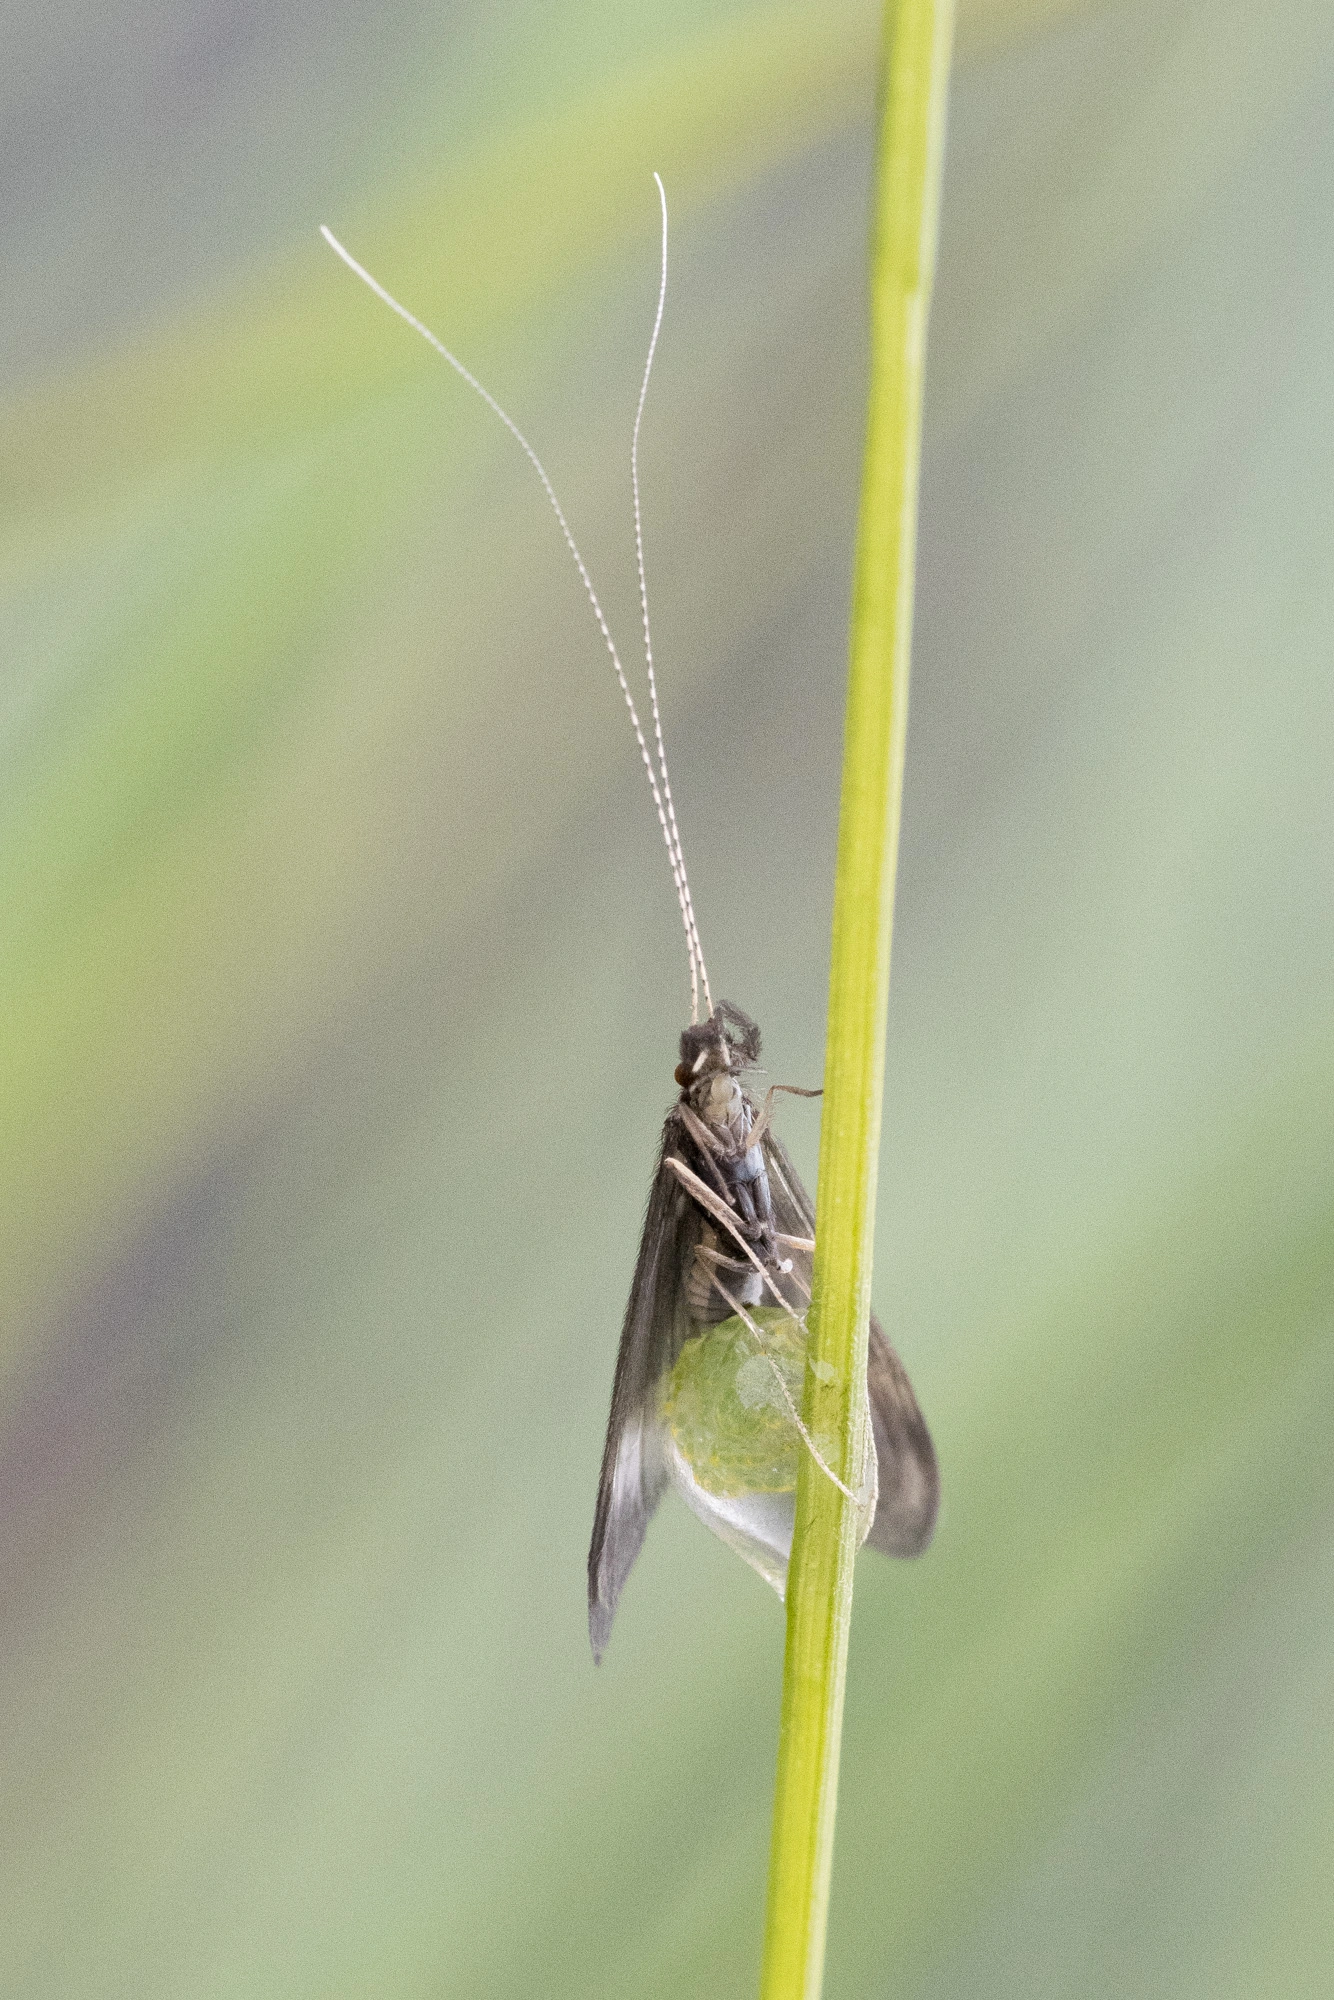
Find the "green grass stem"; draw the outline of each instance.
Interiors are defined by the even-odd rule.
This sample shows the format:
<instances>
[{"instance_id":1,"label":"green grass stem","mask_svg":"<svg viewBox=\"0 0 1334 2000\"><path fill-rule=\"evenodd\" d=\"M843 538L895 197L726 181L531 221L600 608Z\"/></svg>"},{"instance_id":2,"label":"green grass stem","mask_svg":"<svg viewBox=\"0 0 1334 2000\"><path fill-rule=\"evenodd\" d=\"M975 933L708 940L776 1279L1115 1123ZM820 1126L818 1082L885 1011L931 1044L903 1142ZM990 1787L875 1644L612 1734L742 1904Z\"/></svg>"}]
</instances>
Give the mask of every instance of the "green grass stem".
<instances>
[{"instance_id":1,"label":"green grass stem","mask_svg":"<svg viewBox=\"0 0 1334 2000\"><path fill-rule=\"evenodd\" d=\"M858 1486L864 1446L865 1373L893 907L906 731L925 341L936 241L953 0L887 0L871 266L871 339L868 419L856 558L834 912L811 1337L817 1369L808 1373L805 1418L813 1432L838 1436L843 1482ZM787 1630L761 2000L815 2000L821 1990L857 1531L852 1503L803 1454L787 1598Z\"/></svg>"}]
</instances>

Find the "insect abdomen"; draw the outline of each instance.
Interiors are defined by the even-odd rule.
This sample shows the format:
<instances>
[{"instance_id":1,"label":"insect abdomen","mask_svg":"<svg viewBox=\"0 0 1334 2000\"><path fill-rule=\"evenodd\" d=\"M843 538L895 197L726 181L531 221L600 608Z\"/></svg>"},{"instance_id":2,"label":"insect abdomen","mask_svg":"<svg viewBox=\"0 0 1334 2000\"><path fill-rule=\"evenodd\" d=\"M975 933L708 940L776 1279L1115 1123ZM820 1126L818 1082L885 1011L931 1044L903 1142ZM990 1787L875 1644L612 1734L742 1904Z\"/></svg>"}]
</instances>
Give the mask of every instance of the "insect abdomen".
<instances>
[{"instance_id":1,"label":"insect abdomen","mask_svg":"<svg viewBox=\"0 0 1334 2000\"><path fill-rule=\"evenodd\" d=\"M761 1302L764 1287L761 1275L749 1261L720 1253L717 1232L706 1224L690 1265L685 1290L687 1311L692 1321L701 1325L717 1325L734 1314L734 1303L750 1308ZM730 1295L730 1302L719 1289L717 1279Z\"/></svg>"}]
</instances>

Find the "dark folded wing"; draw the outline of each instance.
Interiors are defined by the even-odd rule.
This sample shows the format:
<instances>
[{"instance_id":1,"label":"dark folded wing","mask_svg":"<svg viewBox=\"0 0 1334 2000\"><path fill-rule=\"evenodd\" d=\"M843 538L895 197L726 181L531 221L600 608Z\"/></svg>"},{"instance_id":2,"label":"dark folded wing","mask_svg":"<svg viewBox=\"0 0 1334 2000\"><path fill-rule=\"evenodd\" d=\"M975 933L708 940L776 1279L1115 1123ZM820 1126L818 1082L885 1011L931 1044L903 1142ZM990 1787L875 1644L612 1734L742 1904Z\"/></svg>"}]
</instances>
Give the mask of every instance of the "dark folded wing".
<instances>
[{"instance_id":1,"label":"dark folded wing","mask_svg":"<svg viewBox=\"0 0 1334 2000\"><path fill-rule=\"evenodd\" d=\"M939 1472L933 1444L904 1367L873 1314L870 1318L867 1370L868 1396L879 1479L877 1509L866 1543L890 1556L909 1557L923 1553L934 1533L940 1495Z\"/></svg>"},{"instance_id":2,"label":"dark folded wing","mask_svg":"<svg viewBox=\"0 0 1334 2000\"><path fill-rule=\"evenodd\" d=\"M669 1151L682 1151L681 1120L674 1109L665 1123L658 1168L652 1186L618 1352L588 1565L589 1632L594 1657L599 1660L607 1642L618 1599L666 1480L658 1412L659 1384L676 1360L689 1327L683 1289L700 1228L699 1212L661 1161Z\"/></svg>"},{"instance_id":3,"label":"dark folded wing","mask_svg":"<svg viewBox=\"0 0 1334 2000\"><path fill-rule=\"evenodd\" d=\"M814 1207L786 1148L771 1125L763 1134L762 1149L768 1174L776 1226L781 1233L813 1239L815 1226Z\"/></svg>"},{"instance_id":4,"label":"dark folded wing","mask_svg":"<svg viewBox=\"0 0 1334 2000\"><path fill-rule=\"evenodd\" d=\"M870 1318L867 1370L868 1399L878 1468L878 1502L867 1543L888 1555L907 1557L923 1552L932 1538L939 1502L939 1472L933 1444L902 1364L873 1314ZM770 1127L762 1141L777 1229L784 1235L814 1238L814 1207L783 1143ZM795 1271L809 1287L811 1262L809 1253L785 1250L793 1258Z\"/></svg>"}]
</instances>

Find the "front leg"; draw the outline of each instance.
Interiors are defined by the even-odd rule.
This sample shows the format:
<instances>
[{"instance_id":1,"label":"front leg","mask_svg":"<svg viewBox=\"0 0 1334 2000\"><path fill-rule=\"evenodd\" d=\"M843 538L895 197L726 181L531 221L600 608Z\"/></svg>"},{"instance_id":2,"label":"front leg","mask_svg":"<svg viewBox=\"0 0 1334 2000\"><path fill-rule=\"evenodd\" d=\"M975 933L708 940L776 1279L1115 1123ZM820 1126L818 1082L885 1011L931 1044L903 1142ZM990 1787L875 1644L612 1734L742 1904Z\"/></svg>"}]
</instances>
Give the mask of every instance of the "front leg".
<instances>
[{"instance_id":1,"label":"front leg","mask_svg":"<svg viewBox=\"0 0 1334 2000\"><path fill-rule=\"evenodd\" d=\"M678 1108L678 1116L685 1131L694 1143L695 1149L705 1176L719 1194L730 1206L734 1206L734 1185L727 1171L730 1160L730 1153L723 1139L700 1118L687 1103L682 1103Z\"/></svg>"}]
</instances>

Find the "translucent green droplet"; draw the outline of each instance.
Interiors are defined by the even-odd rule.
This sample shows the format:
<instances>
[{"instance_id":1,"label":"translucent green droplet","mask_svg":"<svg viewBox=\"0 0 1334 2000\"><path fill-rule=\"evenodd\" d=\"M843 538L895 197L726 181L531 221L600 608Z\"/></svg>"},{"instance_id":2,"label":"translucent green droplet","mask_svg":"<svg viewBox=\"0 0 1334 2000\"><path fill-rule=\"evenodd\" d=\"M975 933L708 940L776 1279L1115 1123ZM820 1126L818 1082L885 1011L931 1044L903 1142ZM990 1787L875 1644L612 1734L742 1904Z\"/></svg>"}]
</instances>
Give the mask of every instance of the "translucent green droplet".
<instances>
[{"instance_id":1,"label":"translucent green droplet","mask_svg":"<svg viewBox=\"0 0 1334 2000\"><path fill-rule=\"evenodd\" d=\"M806 1361L806 1336L800 1325L777 1307L753 1309L751 1316L764 1334L763 1348L741 1319L733 1317L687 1341L664 1387L663 1417L700 1487L719 1497L737 1497L749 1492L787 1492L795 1490L800 1450L804 1448L769 1358L777 1365L797 1410L801 1409Z\"/></svg>"}]
</instances>

